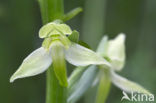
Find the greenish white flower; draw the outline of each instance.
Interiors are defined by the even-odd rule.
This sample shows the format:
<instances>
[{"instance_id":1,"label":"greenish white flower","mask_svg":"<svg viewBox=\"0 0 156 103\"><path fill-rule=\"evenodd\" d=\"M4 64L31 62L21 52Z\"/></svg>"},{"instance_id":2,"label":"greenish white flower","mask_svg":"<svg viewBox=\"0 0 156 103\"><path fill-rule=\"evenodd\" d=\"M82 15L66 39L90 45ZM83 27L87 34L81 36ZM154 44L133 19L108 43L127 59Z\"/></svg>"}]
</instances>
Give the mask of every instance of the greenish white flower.
<instances>
[{"instance_id":1,"label":"greenish white flower","mask_svg":"<svg viewBox=\"0 0 156 103\"><path fill-rule=\"evenodd\" d=\"M125 62L125 35L123 34L118 35L115 39L111 40L109 40L107 46L108 44L106 51L106 55L109 59L110 57L110 61L112 65L113 69L117 70L121 70L124 66Z\"/></svg>"},{"instance_id":2,"label":"greenish white flower","mask_svg":"<svg viewBox=\"0 0 156 103\"><path fill-rule=\"evenodd\" d=\"M12 82L17 79L20 78L28 77L36 75L42 73L47 70L50 65L53 64L54 70L55 73L57 78L62 86L66 86L68 85L66 73L66 66L65 59L70 63L76 66L86 66L91 64L100 65L104 65L109 67L110 65L108 62L96 53L91 50L84 47L76 43L70 41L67 37L67 35L72 35L73 32L72 31L69 26L65 24L61 24L54 22L50 23L49 23L42 27L39 32L39 37L44 39L42 46L34 51L27 57L24 60L19 68L12 76L10 80L10 82Z\"/></svg>"},{"instance_id":3,"label":"greenish white flower","mask_svg":"<svg viewBox=\"0 0 156 103\"><path fill-rule=\"evenodd\" d=\"M145 93L149 94L149 92L141 86L134 82L130 81L127 79L118 75L119 74L115 73L115 71L119 71L119 70L123 69L125 62L125 34L121 33L122 34L119 34L116 38L112 40L108 40L108 37L104 36L99 45L98 50L97 48L97 53L99 53L103 52L104 53L100 56L102 56L106 57L112 66L111 67L109 70L110 76L110 78L113 84L115 85L126 92L130 93L133 92ZM105 50L99 49L103 46L101 45L105 46Z\"/></svg>"},{"instance_id":4,"label":"greenish white flower","mask_svg":"<svg viewBox=\"0 0 156 103\"><path fill-rule=\"evenodd\" d=\"M116 38L112 40L108 40L108 38L109 37L105 36L104 37L101 41L97 50L97 54L98 53L102 56L106 57L108 59L112 66L112 69L119 71L120 70L124 67L125 61L125 35L123 34L119 34Z\"/></svg>"},{"instance_id":5,"label":"greenish white flower","mask_svg":"<svg viewBox=\"0 0 156 103\"><path fill-rule=\"evenodd\" d=\"M106 67L102 65L96 66L82 67L86 69L82 69L84 70L77 69L73 72L69 79L69 93L68 102L71 103L72 103L79 99L88 88L91 86L89 86L86 84L85 83L91 84L91 82L94 86L101 82L100 80L104 80L108 79L108 81L110 81L116 86L122 90L128 93L134 92L150 94L150 92L138 84L127 79L117 74L115 71L119 71L120 70L124 67L125 61L125 34L121 33L114 39L110 40L109 41L107 36L104 36L99 44L98 48L97 49L97 53L102 57L106 59L110 64L109 68L106 68ZM91 78L89 79L83 79L83 76L87 76L85 75L89 76L84 78ZM87 71L91 71L94 75L90 75L90 72ZM110 84L105 83L105 87L106 86ZM77 88L81 86L81 89L77 89ZM78 82L73 82L73 80L75 80ZM97 70L97 68L101 68L99 69ZM97 71L95 71L96 69ZM83 74L82 72L83 70ZM98 71L98 73L96 72ZM96 74L96 78L95 76ZM87 88L85 87L89 87ZM84 84L86 85L83 85Z\"/></svg>"}]
</instances>

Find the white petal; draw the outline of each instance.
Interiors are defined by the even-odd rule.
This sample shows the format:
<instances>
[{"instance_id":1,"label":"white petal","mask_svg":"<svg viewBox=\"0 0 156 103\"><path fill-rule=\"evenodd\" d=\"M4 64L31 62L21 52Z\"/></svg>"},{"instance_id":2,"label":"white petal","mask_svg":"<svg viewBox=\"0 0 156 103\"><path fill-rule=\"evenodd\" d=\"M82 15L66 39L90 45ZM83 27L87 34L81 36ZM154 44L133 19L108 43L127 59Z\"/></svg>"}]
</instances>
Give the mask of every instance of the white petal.
<instances>
[{"instance_id":1,"label":"white petal","mask_svg":"<svg viewBox=\"0 0 156 103\"><path fill-rule=\"evenodd\" d=\"M106 52L108 45L108 37L107 36L103 36L103 37L100 42L97 49L97 53L101 55L102 56L106 56Z\"/></svg>"},{"instance_id":2,"label":"white petal","mask_svg":"<svg viewBox=\"0 0 156 103\"><path fill-rule=\"evenodd\" d=\"M79 76L74 78L75 80L76 78L76 83L75 81L73 85L69 85L68 92L69 93L68 96L68 103L75 103L78 99L84 95L84 94L88 89L89 88L90 88L92 83L93 83L94 78L97 76L98 70L95 65L91 65L93 66L89 66L88 68L75 68L78 69L82 69L80 70L84 69L85 71L80 73L80 72L77 74L75 75L74 73L74 76ZM71 82L73 81L68 81Z\"/></svg>"},{"instance_id":3,"label":"white petal","mask_svg":"<svg viewBox=\"0 0 156 103\"><path fill-rule=\"evenodd\" d=\"M149 94L151 93L138 84L134 82L127 80L127 79L120 76L113 71L111 73L111 79L114 84L118 87L124 91L129 93L133 92L144 93Z\"/></svg>"},{"instance_id":4,"label":"white petal","mask_svg":"<svg viewBox=\"0 0 156 103\"><path fill-rule=\"evenodd\" d=\"M123 34L119 34L114 40L110 40L108 43L107 54L108 58L112 59L111 60L111 63L113 67L113 69L117 70L121 70L123 67L125 63L125 35Z\"/></svg>"},{"instance_id":5,"label":"white petal","mask_svg":"<svg viewBox=\"0 0 156 103\"><path fill-rule=\"evenodd\" d=\"M43 72L51 65L52 61L51 57L46 51L43 47L42 47L38 49L33 52L26 58L25 58L23 62L19 68L13 75L10 80L10 82L12 82L16 79L21 78L32 76L39 74Z\"/></svg>"},{"instance_id":6,"label":"white petal","mask_svg":"<svg viewBox=\"0 0 156 103\"><path fill-rule=\"evenodd\" d=\"M68 48L70 49L65 50L66 58L68 62L76 66L86 66L92 64L98 65L99 64L104 64L106 66L110 66L110 64L104 59L93 51L77 44L73 43L72 43L70 47Z\"/></svg>"}]
</instances>

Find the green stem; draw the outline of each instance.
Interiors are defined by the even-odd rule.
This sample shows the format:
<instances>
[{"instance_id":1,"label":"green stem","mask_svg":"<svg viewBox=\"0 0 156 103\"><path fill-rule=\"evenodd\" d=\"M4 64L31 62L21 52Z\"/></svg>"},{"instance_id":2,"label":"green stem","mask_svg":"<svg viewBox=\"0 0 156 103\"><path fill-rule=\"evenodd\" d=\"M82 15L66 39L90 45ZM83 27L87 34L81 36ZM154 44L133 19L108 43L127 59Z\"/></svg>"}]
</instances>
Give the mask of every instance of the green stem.
<instances>
[{"instance_id":1,"label":"green stem","mask_svg":"<svg viewBox=\"0 0 156 103\"><path fill-rule=\"evenodd\" d=\"M109 72L110 71L101 69L100 79L97 93L96 98L96 102L94 103L105 103L106 100L110 89L110 84L111 84L110 80L109 76L110 78L109 73Z\"/></svg>"},{"instance_id":2,"label":"green stem","mask_svg":"<svg viewBox=\"0 0 156 103\"><path fill-rule=\"evenodd\" d=\"M61 19L62 20L64 16L64 5L63 0L39 0L39 3L41 11L42 18L43 24L45 24L49 22L53 21L57 19Z\"/></svg>"},{"instance_id":3,"label":"green stem","mask_svg":"<svg viewBox=\"0 0 156 103\"><path fill-rule=\"evenodd\" d=\"M51 65L47 72L47 85L46 92L47 90L46 97L46 103L66 103L66 92L67 94L66 90L67 88L61 86L58 81L53 68L52 65ZM40 9L41 9L42 20L43 24L45 24L49 22L53 21L57 19L63 19L64 13L64 11L63 0L39 0Z\"/></svg>"},{"instance_id":4,"label":"green stem","mask_svg":"<svg viewBox=\"0 0 156 103\"><path fill-rule=\"evenodd\" d=\"M47 95L46 99L46 103L66 103L66 94L67 88L61 86L59 83L58 79L57 79L54 71L52 66L48 69L47 74L47 93L46 97Z\"/></svg>"}]
</instances>

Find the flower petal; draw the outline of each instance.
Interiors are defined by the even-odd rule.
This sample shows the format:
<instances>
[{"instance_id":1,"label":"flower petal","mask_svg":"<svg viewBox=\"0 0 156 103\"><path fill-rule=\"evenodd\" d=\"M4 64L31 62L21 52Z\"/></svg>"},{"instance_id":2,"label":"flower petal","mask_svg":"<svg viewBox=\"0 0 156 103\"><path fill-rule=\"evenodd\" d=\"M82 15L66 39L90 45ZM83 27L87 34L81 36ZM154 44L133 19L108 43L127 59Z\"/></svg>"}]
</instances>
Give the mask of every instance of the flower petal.
<instances>
[{"instance_id":1,"label":"flower petal","mask_svg":"<svg viewBox=\"0 0 156 103\"><path fill-rule=\"evenodd\" d=\"M129 93L133 92L144 93L149 94L151 93L138 84L134 82L127 80L127 79L120 76L113 71L111 71L111 79L114 84L118 87L124 91Z\"/></svg>"},{"instance_id":2,"label":"flower petal","mask_svg":"<svg viewBox=\"0 0 156 103\"><path fill-rule=\"evenodd\" d=\"M101 40L99 44L97 49L97 53L101 55L102 56L106 56L106 52L108 45L108 37L106 36L104 36Z\"/></svg>"},{"instance_id":3,"label":"flower petal","mask_svg":"<svg viewBox=\"0 0 156 103\"><path fill-rule=\"evenodd\" d=\"M123 67L125 63L125 35L123 34L119 34L114 40L110 40L108 43L107 54L108 58L112 59L111 60L111 63L113 67L113 69L117 70L121 70Z\"/></svg>"},{"instance_id":4,"label":"flower petal","mask_svg":"<svg viewBox=\"0 0 156 103\"><path fill-rule=\"evenodd\" d=\"M42 47L38 49L33 52L27 57L25 58L23 62L19 68L13 75L10 80L10 82L12 82L16 79L21 78L32 76L39 74L43 72L51 65L52 61L51 57L43 47Z\"/></svg>"},{"instance_id":5,"label":"flower petal","mask_svg":"<svg viewBox=\"0 0 156 103\"><path fill-rule=\"evenodd\" d=\"M78 74L76 72L76 75L74 74L71 75L78 76L78 79L77 77L73 79L76 79L76 82L73 83L75 84L69 85L68 92L68 103L75 103L79 98L83 96L86 91L90 88L92 83L93 83L95 77L97 76L99 68L98 70L97 67L95 65L91 65L93 66L89 66L88 68L83 68L79 67L81 68L75 68L77 69L82 69L80 70L85 70L84 72L80 72L79 70L78 71ZM70 82L72 82L71 78L69 81ZM77 70L74 70L76 71L77 71Z\"/></svg>"},{"instance_id":6,"label":"flower petal","mask_svg":"<svg viewBox=\"0 0 156 103\"><path fill-rule=\"evenodd\" d=\"M107 61L97 54L91 50L77 44L73 43L72 43L70 47L68 48L70 49L65 50L65 53L67 61L72 64L76 66L86 66L92 64L98 64L96 65L100 64L104 64L106 66L110 66L110 65Z\"/></svg>"}]
</instances>

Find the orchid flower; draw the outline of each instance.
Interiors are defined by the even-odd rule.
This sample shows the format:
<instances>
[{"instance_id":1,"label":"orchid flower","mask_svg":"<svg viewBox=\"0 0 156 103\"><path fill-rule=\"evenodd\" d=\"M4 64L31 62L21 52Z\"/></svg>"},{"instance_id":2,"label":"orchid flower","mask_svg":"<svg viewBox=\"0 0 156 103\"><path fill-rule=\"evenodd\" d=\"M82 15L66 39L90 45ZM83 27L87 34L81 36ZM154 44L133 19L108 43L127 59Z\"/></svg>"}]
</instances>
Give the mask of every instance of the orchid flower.
<instances>
[{"instance_id":1,"label":"orchid flower","mask_svg":"<svg viewBox=\"0 0 156 103\"><path fill-rule=\"evenodd\" d=\"M18 70L13 74L10 80L10 82L12 82L17 79L20 78L28 77L37 75L46 71L51 64L53 65L53 68L57 78L58 79L60 84L63 86L67 87L68 85L67 79L66 66L65 59L70 63L76 66L86 66L91 64L98 65L110 66L110 64L103 58L96 53L89 49L71 41L70 40L69 38L74 38L77 32L71 30L71 29L68 25L64 24L61 24L57 22L52 22L45 25L40 29L39 33L39 37L44 39L44 40L41 47L35 50L29 55L25 58Z\"/></svg>"},{"instance_id":2,"label":"orchid flower","mask_svg":"<svg viewBox=\"0 0 156 103\"><path fill-rule=\"evenodd\" d=\"M128 93L134 92L150 94L150 92L138 84L127 79L117 74L116 71L120 71L123 69L125 62L125 57L126 59L125 52L125 34L120 33L116 38L112 40L108 40L108 36L104 36L99 44L96 52L102 57L106 59L110 64L112 66L106 67L103 66L103 65L84 67L80 67L74 71L73 72L69 78L69 92L68 101L69 103L73 103L79 99L85 92L90 87L91 87L90 85L94 86L101 82L102 82L102 84L100 88L110 87L110 82L111 82L116 86L122 90ZM104 91L103 90L101 95L107 95L107 93L105 94L103 93ZM106 93L107 91L108 93L107 89L103 89ZM86 79L83 79L84 78Z\"/></svg>"},{"instance_id":3,"label":"orchid flower","mask_svg":"<svg viewBox=\"0 0 156 103\"><path fill-rule=\"evenodd\" d=\"M109 70L109 76L111 77L109 77L113 84L120 88L122 90L128 93L135 92L144 93L149 94L149 91L145 89L141 86L140 85L125 78L117 74L115 71L121 71L123 69L125 62L125 36L122 32L121 34L119 34L116 38L112 40L108 40L108 37L104 36L99 45L98 50L97 48L97 53L99 54L108 60L112 66L111 67ZM103 46L106 48L102 49L102 47Z\"/></svg>"}]
</instances>

